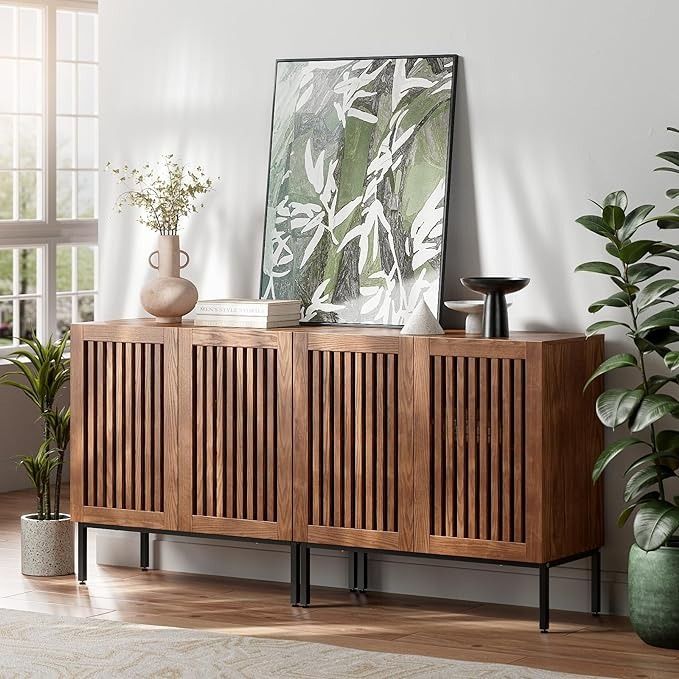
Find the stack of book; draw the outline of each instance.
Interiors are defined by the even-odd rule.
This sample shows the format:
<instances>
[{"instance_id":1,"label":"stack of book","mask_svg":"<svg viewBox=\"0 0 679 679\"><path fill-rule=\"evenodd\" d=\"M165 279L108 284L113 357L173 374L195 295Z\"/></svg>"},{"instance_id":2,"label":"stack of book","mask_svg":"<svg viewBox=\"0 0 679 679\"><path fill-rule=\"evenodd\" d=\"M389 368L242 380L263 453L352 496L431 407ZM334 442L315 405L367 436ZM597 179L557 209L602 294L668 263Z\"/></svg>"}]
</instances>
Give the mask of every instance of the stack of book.
<instances>
[{"instance_id":1,"label":"stack of book","mask_svg":"<svg viewBox=\"0 0 679 679\"><path fill-rule=\"evenodd\" d=\"M299 325L301 310L301 300L263 300L241 299L199 300L196 306L194 325L254 328L274 328L295 326Z\"/></svg>"}]
</instances>

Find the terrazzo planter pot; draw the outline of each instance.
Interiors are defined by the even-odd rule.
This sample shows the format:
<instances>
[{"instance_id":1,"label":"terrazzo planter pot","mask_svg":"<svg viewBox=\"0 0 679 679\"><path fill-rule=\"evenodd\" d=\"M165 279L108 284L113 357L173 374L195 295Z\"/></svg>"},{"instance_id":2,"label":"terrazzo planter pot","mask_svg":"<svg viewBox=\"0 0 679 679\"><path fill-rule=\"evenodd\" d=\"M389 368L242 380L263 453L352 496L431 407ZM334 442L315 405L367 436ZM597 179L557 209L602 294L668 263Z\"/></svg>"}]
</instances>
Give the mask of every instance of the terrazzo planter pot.
<instances>
[{"instance_id":1,"label":"terrazzo planter pot","mask_svg":"<svg viewBox=\"0 0 679 679\"><path fill-rule=\"evenodd\" d=\"M22 574L30 576L60 576L74 574L74 535L73 524L69 515L61 514L60 520L38 520L36 514L29 514L21 517L21 548Z\"/></svg>"},{"instance_id":2,"label":"terrazzo planter pot","mask_svg":"<svg viewBox=\"0 0 679 679\"><path fill-rule=\"evenodd\" d=\"M679 649L679 541L674 540L671 544L649 552L645 552L635 544L631 547L629 555L628 580L629 612L631 622L635 631L644 642L653 646L675 649Z\"/></svg>"}]
</instances>

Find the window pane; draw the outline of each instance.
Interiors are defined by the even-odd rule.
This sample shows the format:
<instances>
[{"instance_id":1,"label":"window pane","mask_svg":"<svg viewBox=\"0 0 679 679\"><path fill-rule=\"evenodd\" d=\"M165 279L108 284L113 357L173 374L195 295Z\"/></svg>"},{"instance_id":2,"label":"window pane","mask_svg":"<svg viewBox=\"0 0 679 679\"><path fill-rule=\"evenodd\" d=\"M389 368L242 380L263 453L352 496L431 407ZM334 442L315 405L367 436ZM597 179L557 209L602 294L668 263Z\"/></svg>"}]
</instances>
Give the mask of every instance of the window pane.
<instances>
[{"instance_id":1,"label":"window pane","mask_svg":"<svg viewBox=\"0 0 679 679\"><path fill-rule=\"evenodd\" d=\"M83 114L96 114L98 106L97 77L97 66L86 64L80 64L77 66L78 72L78 113Z\"/></svg>"},{"instance_id":2,"label":"window pane","mask_svg":"<svg viewBox=\"0 0 679 679\"><path fill-rule=\"evenodd\" d=\"M19 250L19 294L29 294L37 292L37 250L34 248L24 248Z\"/></svg>"},{"instance_id":3,"label":"window pane","mask_svg":"<svg viewBox=\"0 0 679 679\"><path fill-rule=\"evenodd\" d=\"M27 171L19 172L19 219L38 219L42 217L40 201L41 195L41 172Z\"/></svg>"},{"instance_id":4,"label":"window pane","mask_svg":"<svg viewBox=\"0 0 679 679\"><path fill-rule=\"evenodd\" d=\"M77 217L81 219L90 219L95 217L95 199L96 181L94 172L78 172L77 184L77 204L78 206Z\"/></svg>"},{"instance_id":5,"label":"window pane","mask_svg":"<svg viewBox=\"0 0 679 679\"><path fill-rule=\"evenodd\" d=\"M5 59L0 59L0 111L5 112L16 112L15 92L16 88L16 61Z\"/></svg>"},{"instance_id":6,"label":"window pane","mask_svg":"<svg viewBox=\"0 0 679 679\"><path fill-rule=\"evenodd\" d=\"M77 251L77 290L90 290L94 289L94 246L78 246Z\"/></svg>"},{"instance_id":7,"label":"window pane","mask_svg":"<svg viewBox=\"0 0 679 679\"><path fill-rule=\"evenodd\" d=\"M19 11L19 54L23 57L37 58L41 56L42 50L41 10L32 8L21 8Z\"/></svg>"},{"instance_id":8,"label":"window pane","mask_svg":"<svg viewBox=\"0 0 679 679\"><path fill-rule=\"evenodd\" d=\"M57 168L73 168L75 151L75 133L74 135L75 122L75 118L58 116L57 119Z\"/></svg>"},{"instance_id":9,"label":"window pane","mask_svg":"<svg viewBox=\"0 0 679 679\"><path fill-rule=\"evenodd\" d=\"M14 127L13 116L0 116L0 168L6 169L13 167L13 147Z\"/></svg>"},{"instance_id":10,"label":"window pane","mask_svg":"<svg viewBox=\"0 0 679 679\"><path fill-rule=\"evenodd\" d=\"M69 171L57 171L57 219L73 219L73 188L74 174Z\"/></svg>"},{"instance_id":11,"label":"window pane","mask_svg":"<svg viewBox=\"0 0 679 679\"><path fill-rule=\"evenodd\" d=\"M98 167L97 152L98 140L98 121L94 118L79 118L77 124L78 159L76 164L80 168L84 168L93 169Z\"/></svg>"},{"instance_id":12,"label":"window pane","mask_svg":"<svg viewBox=\"0 0 679 679\"><path fill-rule=\"evenodd\" d=\"M19 336L24 339L31 339L37 335L37 300L33 299L31 300L22 300L19 302L20 310Z\"/></svg>"},{"instance_id":13,"label":"window pane","mask_svg":"<svg viewBox=\"0 0 679 679\"><path fill-rule=\"evenodd\" d=\"M9 295L13 294L13 249L0 249L0 295Z\"/></svg>"},{"instance_id":14,"label":"window pane","mask_svg":"<svg viewBox=\"0 0 679 679\"><path fill-rule=\"evenodd\" d=\"M16 52L15 50L14 21L14 8L0 5L0 56L15 56Z\"/></svg>"},{"instance_id":15,"label":"window pane","mask_svg":"<svg viewBox=\"0 0 679 679\"><path fill-rule=\"evenodd\" d=\"M42 63L34 61L19 61L19 111L25 113L40 113L42 110Z\"/></svg>"},{"instance_id":16,"label":"window pane","mask_svg":"<svg viewBox=\"0 0 679 679\"><path fill-rule=\"evenodd\" d=\"M0 172L0 219L8 220L13 218L13 172Z\"/></svg>"},{"instance_id":17,"label":"window pane","mask_svg":"<svg viewBox=\"0 0 679 679\"><path fill-rule=\"evenodd\" d=\"M75 65L66 63L57 63L57 113L64 114L75 114L74 100L75 84Z\"/></svg>"},{"instance_id":18,"label":"window pane","mask_svg":"<svg viewBox=\"0 0 679 679\"><path fill-rule=\"evenodd\" d=\"M71 296L61 296L57 298L56 304L57 306L56 312L57 326L57 336L59 337L63 336L70 327L72 319L72 300Z\"/></svg>"},{"instance_id":19,"label":"window pane","mask_svg":"<svg viewBox=\"0 0 679 679\"><path fill-rule=\"evenodd\" d=\"M97 32L96 23L97 19L96 15L92 13L79 13L77 16L77 34L78 50L77 59L83 61L97 61L97 56L96 44Z\"/></svg>"},{"instance_id":20,"label":"window pane","mask_svg":"<svg viewBox=\"0 0 679 679\"><path fill-rule=\"evenodd\" d=\"M0 301L0 345L11 345L13 342L13 305L11 301Z\"/></svg>"},{"instance_id":21,"label":"window pane","mask_svg":"<svg viewBox=\"0 0 679 679\"><path fill-rule=\"evenodd\" d=\"M19 135L19 168L42 168L42 140L41 117L37 116L20 116L18 119Z\"/></svg>"},{"instance_id":22,"label":"window pane","mask_svg":"<svg viewBox=\"0 0 679 679\"><path fill-rule=\"evenodd\" d=\"M72 246L68 245L60 245L56 247L57 253L57 265L56 269L57 287L57 292L67 292L72 290ZM69 301L69 316L70 314L70 299Z\"/></svg>"},{"instance_id":23,"label":"window pane","mask_svg":"<svg viewBox=\"0 0 679 679\"><path fill-rule=\"evenodd\" d=\"M79 321L83 322L94 321L94 295L86 295L78 298L78 313Z\"/></svg>"},{"instance_id":24,"label":"window pane","mask_svg":"<svg viewBox=\"0 0 679 679\"><path fill-rule=\"evenodd\" d=\"M61 59L70 60L75 59L74 40L75 33L74 30L74 13L67 11L57 11L57 59Z\"/></svg>"}]
</instances>

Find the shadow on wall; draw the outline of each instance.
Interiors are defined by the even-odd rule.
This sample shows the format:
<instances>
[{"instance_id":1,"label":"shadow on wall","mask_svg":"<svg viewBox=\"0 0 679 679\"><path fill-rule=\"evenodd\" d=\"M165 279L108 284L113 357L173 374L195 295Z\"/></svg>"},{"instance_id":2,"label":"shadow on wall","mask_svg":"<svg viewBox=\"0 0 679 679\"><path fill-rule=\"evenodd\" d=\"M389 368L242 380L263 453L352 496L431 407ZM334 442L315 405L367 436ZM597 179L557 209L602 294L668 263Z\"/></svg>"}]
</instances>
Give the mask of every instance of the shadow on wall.
<instances>
[{"instance_id":1,"label":"shadow on wall","mask_svg":"<svg viewBox=\"0 0 679 679\"><path fill-rule=\"evenodd\" d=\"M468 104L465 77L464 60L462 56L458 61L458 77L456 93L451 174L449 178L449 197L444 267L443 292L443 300L468 299L473 296L460 282L460 277L477 274L480 270L480 258L477 216ZM444 328L464 328L464 316L444 307L441 311L441 323Z\"/></svg>"}]
</instances>

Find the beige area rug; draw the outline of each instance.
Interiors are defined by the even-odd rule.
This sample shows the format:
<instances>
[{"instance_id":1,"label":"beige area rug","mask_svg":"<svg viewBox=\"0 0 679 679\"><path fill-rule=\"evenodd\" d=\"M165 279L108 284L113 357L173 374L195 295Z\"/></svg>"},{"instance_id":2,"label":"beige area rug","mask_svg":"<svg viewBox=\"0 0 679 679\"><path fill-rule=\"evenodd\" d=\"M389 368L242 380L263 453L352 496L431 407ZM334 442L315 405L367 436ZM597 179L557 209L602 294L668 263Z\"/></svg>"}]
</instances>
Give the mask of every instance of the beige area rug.
<instances>
[{"instance_id":1,"label":"beige area rug","mask_svg":"<svg viewBox=\"0 0 679 679\"><path fill-rule=\"evenodd\" d=\"M218 634L191 630L127 624L90 618L78 619L0 609L0 675L3 679L36 677L55 678L184 678L208 679L213 677L259 679L270 678L321 679L350 677L377 679L445 678L462 679L565 679L574 675L503 665L455 661L419 656L362 651L314 643Z\"/></svg>"}]
</instances>

